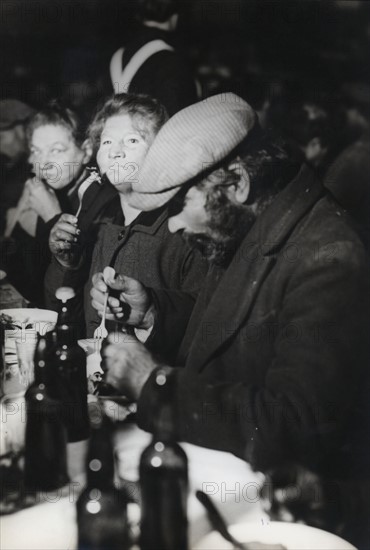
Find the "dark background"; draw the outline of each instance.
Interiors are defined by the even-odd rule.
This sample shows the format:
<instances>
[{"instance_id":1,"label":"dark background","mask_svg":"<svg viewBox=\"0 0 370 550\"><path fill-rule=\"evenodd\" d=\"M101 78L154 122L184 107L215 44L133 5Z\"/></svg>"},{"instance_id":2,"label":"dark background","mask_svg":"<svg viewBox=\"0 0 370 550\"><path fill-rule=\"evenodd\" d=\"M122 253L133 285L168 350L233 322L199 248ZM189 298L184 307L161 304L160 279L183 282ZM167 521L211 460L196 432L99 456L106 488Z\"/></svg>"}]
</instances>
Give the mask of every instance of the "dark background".
<instances>
[{"instance_id":1,"label":"dark background","mask_svg":"<svg viewBox=\"0 0 370 550\"><path fill-rule=\"evenodd\" d=\"M252 94L259 95L255 83L267 82L271 94L278 94L282 83L304 89L309 88L318 94L335 94L344 88L354 90L365 102L369 101L370 2L353 0L189 0L181 3L181 16L178 37L178 45L188 58L202 87L203 98L223 90L235 91L253 102ZM98 99L112 92L108 72L109 60L114 51L128 40L137 27L132 0L2 0L0 5L1 57L1 97L17 97L37 107L51 97L64 96L77 107L93 107Z\"/></svg>"}]
</instances>

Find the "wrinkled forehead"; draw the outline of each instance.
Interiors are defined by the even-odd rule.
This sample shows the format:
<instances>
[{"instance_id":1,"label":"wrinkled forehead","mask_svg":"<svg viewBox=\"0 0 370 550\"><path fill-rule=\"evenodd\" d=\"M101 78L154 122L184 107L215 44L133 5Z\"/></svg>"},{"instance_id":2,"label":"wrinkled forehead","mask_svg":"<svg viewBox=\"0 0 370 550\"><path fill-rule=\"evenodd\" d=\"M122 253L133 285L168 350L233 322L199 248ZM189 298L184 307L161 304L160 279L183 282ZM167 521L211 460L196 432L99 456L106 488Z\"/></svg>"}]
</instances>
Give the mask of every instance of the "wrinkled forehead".
<instances>
[{"instance_id":1,"label":"wrinkled forehead","mask_svg":"<svg viewBox=\"0 0 370 550\"><path fill-rule=\"evenodd\" d=\"M136 113L133 114L126 111L122 111L106 119L101 133L108 133L111 131L117 132L123 134L131 132L136 133L146 142L150 143L154 140L155 134L155 129L154 124L150 119L146 118L140 114Z\"/></svg>"},{"instance_id":2,"label":"wrinkled forehead","mask_svg":"<svg viewBox=\"0 0 370 550\"><path fill-rule=\"evenodd\" d=\"M75 142L71 129L67 127L62 124L52 124L41 124L33 128L30 138L31 143L39 142L49 146L53 141L71 142Z\"/></svg>"}]
</instances>

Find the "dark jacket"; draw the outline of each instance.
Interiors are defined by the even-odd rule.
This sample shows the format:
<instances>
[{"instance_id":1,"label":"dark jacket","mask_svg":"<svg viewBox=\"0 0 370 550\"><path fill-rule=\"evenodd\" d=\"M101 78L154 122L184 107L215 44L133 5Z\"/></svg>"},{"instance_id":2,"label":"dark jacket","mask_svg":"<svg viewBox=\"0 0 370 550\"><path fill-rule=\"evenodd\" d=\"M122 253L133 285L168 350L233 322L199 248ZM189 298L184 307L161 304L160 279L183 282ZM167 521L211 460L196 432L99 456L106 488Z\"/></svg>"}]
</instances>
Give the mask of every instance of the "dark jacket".
<instances>
[{"instance_id":1,"label":"dark jacket","mask_svg":"<svg viewBox=\"0 0 370 550\"><path fill-rule=\"evenodd\" d=\"M38 216L37 221L35 238L29 234L17 223L11 235L14 245L10 250L5 266L9 279L24 297L40 308L45 306L44 285L45 275L51 260L51 254L49 248L49 239L50 231L58 220L61 214L58 214L46 223ZM82 232L82 237L90 241L94 233L92 229L102 210L105 206L117 193L111 184L100 185L95 181L86 192L83 198L83 207L79 217L79 226ZM70 195L67 188L56 192L61 209L63 213L75 213L79 207L78 185ZM81 184L87 178L85 173L81 178Z\"/></svg>"},{"instance_id":2,"label":"dark jacket","mask_svg":"<svg viewBox=\"0 0 370 550\"><path fill-rule=\"evenodd\" d=\"M369 306L369 277L366 253L344 212L325 192L308 168L304 168L259 217L238 250L225 273L212 269L194 309L177 361L186 367L173 370L176 382L174 406L180 440L233 453L248 460L255 468L263 471L288 461L296 461L316 471L345 475L349 460L355 458L366 463L365 455L358 449L368 446L368 434L355 436L360 413L360 385L367 390ZM151 409L157 404L153 374L143 388L138 409L140 426L152 429ZM163 293L155 293L160 316L169 314L168 297ZM167 316L166 327L170 329L171 323ZM158 331L153 337L161 337Z\"/></svg>"},{"instance_id":3,"label":"dark jacket","mask_svg":"<svg viewBox=\"0 0 370 550\"><path fill-rule=\"evenodd\" d=\"M185 293L184 302L187 306L181 314L187 322L197 294L207 272L207 264L197 252L193 252L183 241L179 235L170 233L167 226L168 214L166 207L150 212L142 212L129 226L125 226L122 211L118 200L105 210L105 218L101 222L91 261L86 262L77 269L65 269L55 259L47 272L46 282L50 306L52 297L59 286L72 286L77 292L80 298L76 302L76 316L80 315L84 305L86 335L90 338L101 319L91 305L90 293L92 276L98 272L102 272L106 266L113 266L117 272L137 279L147 286L162 288ZM160 341L159 348L169 358L173 352L172 341ZM89 273L86 283L86 269Z\"/></svg>"},{"instance_id":4,"label":"dark jacket","mask_svg":"<svg viewBox=\"0 0 370 550\"><path fill-rule=\"evenodd\" d=\"M133 93L141 93L149 95L160 101L166 108L167 112L171 116L180 110L198 101L194 78L185 60L176 50L172 51L159 51L149 57L138 70L131 81L128 92ZM122 70L126 66L134 54L145 44L151 41L160 39L167 43L171 44L171 33L157 29L143 26L125 48L122 60ZM123 92L128 90L118 90Z\"/></svg>"}]
</instances>

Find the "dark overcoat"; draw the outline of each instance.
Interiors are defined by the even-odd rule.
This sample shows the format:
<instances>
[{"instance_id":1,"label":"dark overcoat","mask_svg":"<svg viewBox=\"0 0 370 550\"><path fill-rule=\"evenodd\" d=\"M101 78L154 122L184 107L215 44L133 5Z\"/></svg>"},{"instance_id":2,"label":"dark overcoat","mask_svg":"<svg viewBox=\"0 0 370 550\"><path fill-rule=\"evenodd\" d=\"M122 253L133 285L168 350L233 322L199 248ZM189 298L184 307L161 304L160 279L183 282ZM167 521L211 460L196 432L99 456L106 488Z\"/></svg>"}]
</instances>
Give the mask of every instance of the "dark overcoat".
<instances>
[{"instance_id":1,"label":"dark overcoat","mask_svg":"<svg viewBox=\"0 0 370 550\"><path fill-rule=\"evenodd\" d=\"M326 193L308 168L303 167L296 177L258 218L223 274L214 268L210 273L196 304L177 359L182 368L173 369L177 384L173 402L180 440L233 453L248 460L256 468L263 471L287 461L297 461L319 472L339 470L343 473L350 457L365 461L359 450L364 444L368 446L368 434L353 435L360 426L360 389L364 389L368 368L369 284L368 261L365 251L344 211ZM149 414L156 401L153 374L144 386L139 403L139 424L150 429L154 417ZM157 307L163 319L162 329L171 330L170 313L175 308L165 292L156 292Z\"/></svg>"}]
</instances>

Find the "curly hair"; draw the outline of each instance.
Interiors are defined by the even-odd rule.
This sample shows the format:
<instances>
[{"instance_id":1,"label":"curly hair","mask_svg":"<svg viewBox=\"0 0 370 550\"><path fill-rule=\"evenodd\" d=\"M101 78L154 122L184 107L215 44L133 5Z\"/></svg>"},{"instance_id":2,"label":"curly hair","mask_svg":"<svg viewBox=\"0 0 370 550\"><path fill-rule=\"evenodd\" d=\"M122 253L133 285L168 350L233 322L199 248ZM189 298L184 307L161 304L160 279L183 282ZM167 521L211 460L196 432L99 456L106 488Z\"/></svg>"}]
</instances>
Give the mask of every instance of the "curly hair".
<instances>
[{"instance_id":1,"label":"curly hair","mask_svg":"<svg viewBox=\"0 0 370 550\"><path fill-rule=\"evenodd\" d=\"M288 153L282 140L267 133L255 133L255 139L243 142L217 169L209 173L200 184L206 189L207 195L206 209L215 199L219 200L222 196L225 202L227 198L223 191L227 186L235 185L239 180L238 166L243 167L248 174L250 182L250 189L246 205L257 204L258 208L270 202L274 196L290 182L298 171L300 164L293 156ZM235 165L232 170L229 166L231 161Z\"/></svg>"},{"instance_id":2,"label":"curly hair","mask_svg":"<svg viewBox=\"0 0 370 550\"><path fill-rule=\"evenodd\" d=\"M33 133L39 127L47 125L62 126L69 130L77 146L81 147L86 135L86 126L80 116L75 111L58 99L53 99L42 109L35 114L31 119L27 127L26 134L29 143Z\"/></svg>"},{"instance_id":3,"label":"curly hair","mask_svg":"<svg viewBox=\"0 0 370 550\"><path fill-rule=\"evenodd\" d=\"M301 163L287 151L284 141L280 138L275 137L265 132L258 141L249 145L246 151L241 151L241 160L250 178L250 192L247 200L247 204L264 203L285 187L293 178L297 173Z\"/></svg>"},{"instance_id":4,"label":"curly hair","mask_svg":"<svg viewBox=\"0 0 370 550\"><path fill-rule=\"evenodd\" d=\"M136 94L123 93L115 95L106 101L96 114L88 129L88 136L95 151L100 147L100 139L106 120L111 117L125 114L129 115L135 128L146 141L151 141L168 118L167 112L161 103L154 99L144 94Z\"/></svg>"}]
</instances>

